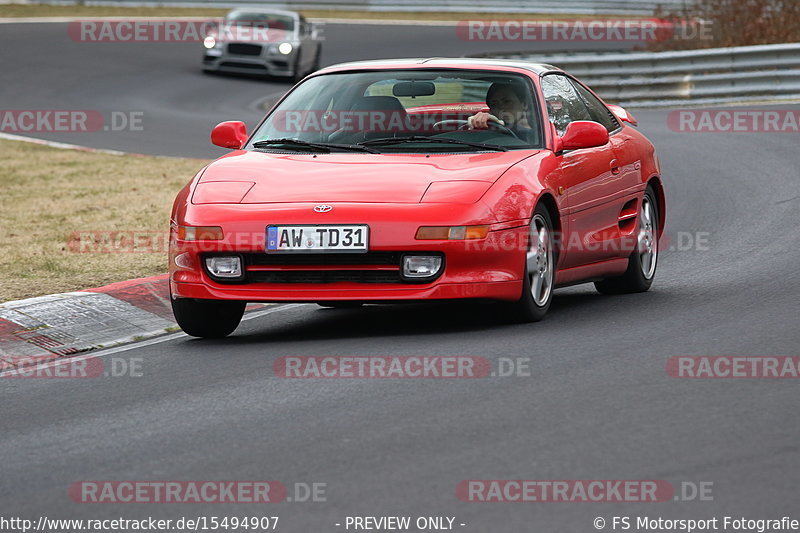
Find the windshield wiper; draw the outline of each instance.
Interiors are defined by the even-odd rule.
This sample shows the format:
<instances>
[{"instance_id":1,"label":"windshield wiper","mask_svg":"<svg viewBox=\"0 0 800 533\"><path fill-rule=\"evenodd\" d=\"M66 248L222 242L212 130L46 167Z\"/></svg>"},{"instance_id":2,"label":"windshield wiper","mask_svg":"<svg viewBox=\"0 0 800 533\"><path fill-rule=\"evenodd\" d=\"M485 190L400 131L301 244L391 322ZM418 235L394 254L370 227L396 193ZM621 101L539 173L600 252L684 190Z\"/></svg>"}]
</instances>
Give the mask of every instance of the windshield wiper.
<instances>
[{"instance_id":1,"label":"windshield wiper","mask_svg":"<svg viewBox=\"0 0 800 533\"><path fill-rule=\"evenodd\" d=\"M497 151L508 151L508 148L502 146L461 140L448 138L438 138L426 136L412 136L403 138L381 138L358 143L359 146L382 146L395 144L412 143L436 143L455 144L488 150Z\"/></svg>"},{"instance_id":2,"label":"windshield wiper","mask_svg":"<svg viewBox=\"0 0 800 533\"><path fill-rule=\"evenodd\" d=\"M345 150L372 153L376 154L381 153L365 146L342 144L304 141L297 139L283 138L285 139L273 139L257 141L253 143L253 148L270 148L276 145L287 145L291 147L309 149L315 150L322 153L329 153L333 149Z\"/></svg>"}]
</instances>

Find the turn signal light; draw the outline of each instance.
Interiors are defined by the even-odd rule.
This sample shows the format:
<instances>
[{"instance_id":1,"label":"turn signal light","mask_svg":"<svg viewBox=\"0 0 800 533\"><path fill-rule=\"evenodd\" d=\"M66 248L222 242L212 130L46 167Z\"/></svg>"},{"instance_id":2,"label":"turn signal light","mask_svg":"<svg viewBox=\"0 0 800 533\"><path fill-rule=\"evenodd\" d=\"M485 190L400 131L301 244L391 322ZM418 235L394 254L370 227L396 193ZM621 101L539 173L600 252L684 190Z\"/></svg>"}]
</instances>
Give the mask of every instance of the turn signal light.
<instances>
[{"instance_id":1,"label":"turn signal light","mask_svg":"<svg viewBox=\"0 0 800 533\"><path fill-rule=\"evenodd\" d=\"M474 226L435 227L420 227L416 234L416 240L463 240L484 239L488 235L489 229L489 225L478 225Z\"/></svg>"},{"instance_id":2,"label":"turn signal light","mask_svg":"<svg viewBox=\"0 0 800 533\"><path fill-rule=\"evenodd\" d=\"M177 236L178 240L192 241L203 240L223 240L224 237L222 228L214 226L197 227L183 226L177 226Z\"/></svg>"}]
</instances>

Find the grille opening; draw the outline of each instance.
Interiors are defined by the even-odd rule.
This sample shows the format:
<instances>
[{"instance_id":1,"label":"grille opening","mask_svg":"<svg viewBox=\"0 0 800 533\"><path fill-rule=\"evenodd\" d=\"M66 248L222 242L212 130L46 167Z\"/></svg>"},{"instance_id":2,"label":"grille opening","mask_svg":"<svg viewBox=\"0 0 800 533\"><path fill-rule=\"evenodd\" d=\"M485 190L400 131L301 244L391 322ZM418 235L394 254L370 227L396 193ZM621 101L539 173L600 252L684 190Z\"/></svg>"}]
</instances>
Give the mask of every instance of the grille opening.
<instances>
[{"instance_id":1,"label":"grille opening","mask_svg":"<svg viewBox=\"0 0 800 533\"><path fill-rule=\"evenodd\" d=\"M266 71L267 69L264 65L248 63L234 62L224 62L219 66L224 67L244 69L263 71Z\"/></svg>"},{"instance_id":2,"label":"grille opening","mask_svg":"<svg viewBox=\"0 0 800 533\"><path fill-rule=\"evenodd\" d=\"M286 284L299 283L312 283L316 284L349 282L354 283L403 283L399 271L383 271L364 270L360 271L261 271L249 272L246 277L248 283L282 283Z\"/></svg>"},{"instance_id":3,"label":"grille opening","mask_svg":"<svg viewBox=\"0 0 800 533\"><path fill-rule=\"evenodd\" d=\"M262 51L262 46L258 45L243 43L230 43L227 49L228 53L238 55L255 56L259 56Z\"/></svg>"},{"instance_id":4,"label":"grille opening","mask_svg":"<svg viewBox=\"0 0 800 533\"><path fill-rule=\"evenodd\" d=\"M232 280L216 278L206 271L212 279L221 284L251 284L255 283L292 284L302 283L311 284L342 283L375 284L425 284L434 282L444 272L444 266L434 278L406 279L401 274L402 256L411 252L379 251L372 251L363 254L341 253L290 254L260 253L241 253L244 271L244 279ZM436 252L413 252L413 254L433 254Z\"/></svg>"},{"instance_id":5,"label":"grille opening","mask_svg":"<svg viewBox=\"0 0 800 533\"><path fill-rule=\"evenodd\" d=\"M350 253L299 254L274 254L245 254L245 264L262 266L275 265L380 265L391 265L399 267L403 252L372 252L354 254Z\"/></svg>"}]
</instances>

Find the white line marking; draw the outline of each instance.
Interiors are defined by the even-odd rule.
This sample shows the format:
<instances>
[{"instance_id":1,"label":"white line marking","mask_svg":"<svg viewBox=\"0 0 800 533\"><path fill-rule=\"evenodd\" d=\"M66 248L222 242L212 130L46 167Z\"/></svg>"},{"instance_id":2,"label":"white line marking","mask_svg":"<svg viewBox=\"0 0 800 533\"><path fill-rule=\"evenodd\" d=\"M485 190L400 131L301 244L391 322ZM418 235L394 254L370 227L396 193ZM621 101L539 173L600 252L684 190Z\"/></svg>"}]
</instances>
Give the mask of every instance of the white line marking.
<instances>
[{"instance_id":1,"label":"white line marking","mask_svg":"<svg viewBox=\"0 0 800 533\"><path fill-rule=\"evenodd\" d=\"M180 21L204 21L221 19L223 15L217 16L194 16L178 17L174 16L156 17L134 16L127 17L123 16L104 16L96 17L89 15L83 17L66 16L58 17L8 17L0 18L0 24L28 23L65 23L89 20L94 21L163 21L173 20Z\"/></svg>"},{"instance_id":2,"label":"white line marking","mask_svg":"<svg viewBox=\"0 0 800 533\"><path fill-rule=\"evenodd\" d=\"M191 158L183 156L173 156L146 154L131 152L126 152L115 150L98 148L59 142L36 138L0 132L0 139L13 141L33 143L59 149L73 150L91 153L96 153L120 156L151 157L155 158L180 159L207 159L205 158Z\"/></svg>"},{"instance_id":3,"label":"white line marking","mask_svg":"<svg viewBox=\"0 0 800 533\"><path fill-rule=\"evenodd\" d=\"M413 26L434 26L449 27L458 25L458 21L415 20L409 19L361 19L331 18L327 19L321 18L311 18L309 20L315 23L330 24L372 25Z\"/></svg>"},{"instance_id":4,"label":"white line marking","mask_svg":"<svg viewBox=\"0 0 800 533\"><path fill-rule=\"evenodd\" d=\"M0 139L32 143L62 149L77 150L94 153L100 153L114 155L142 155L113 150L93 148L85 146L70 144L30 137L11 134L0 132Z\"/></svg>"},{"instance_id":5,"label":"white line marking","mask_svg":"<svg viewBox=\"0 0 800 533\"><path fill-rule=\"evenodd\" d=\"M72 357L64 357L38 365L9 370L0 373L0 378L21 373L26 374L30 373L36 370L49 368L60 365L79 361L103 357L113 354L131 350L173 340L182 337L188 337L187 334L181 331L151 339L102 350ZM311 305L307 304L296 303L283 305L274 308L256 311L246 314L241 321L246 321L258 318L270 314L289 310L304 306Z\"/></svg>"}]
</instances>

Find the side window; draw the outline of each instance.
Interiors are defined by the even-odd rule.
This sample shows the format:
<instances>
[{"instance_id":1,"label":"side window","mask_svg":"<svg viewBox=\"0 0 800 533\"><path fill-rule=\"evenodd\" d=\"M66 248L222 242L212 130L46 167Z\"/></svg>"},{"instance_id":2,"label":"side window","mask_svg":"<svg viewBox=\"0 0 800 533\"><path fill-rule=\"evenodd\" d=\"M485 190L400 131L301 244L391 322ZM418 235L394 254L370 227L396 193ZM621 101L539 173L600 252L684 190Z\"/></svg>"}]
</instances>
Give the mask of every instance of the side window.
<instances>
[{"instance_id":1,"label":"side window","mask_svg":"<svg viewBox=\"0 0 800 533\"><path fill-rule=\"evenodd\" d=\"M571 121L589 121L594 120L590 114L584 102L579 96L568 78L562 75L553 74L542 77L541 84L542 90L547 106L548 115L551 123L553 123L559 135L563 135Z\"/></svg>"},{"instance_id":2,"label":"side window","mask_svg":"<svg viewBox=\"0 0 800 533\"><path fill-rule=\"evenodd\" d=\"M577 83L573 80L569 80L585 104L593 121L600 123L610 132L617 130L621 126L617 120L604 104L589 91L579 83Z\"/></svg>"}]
</instances>

